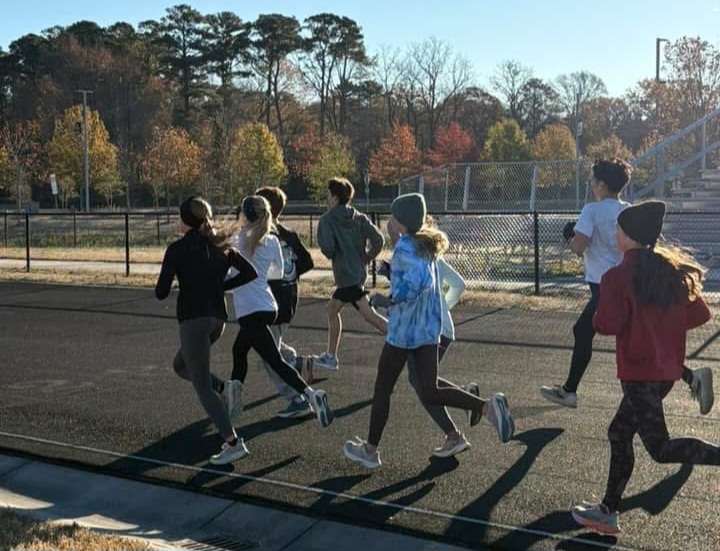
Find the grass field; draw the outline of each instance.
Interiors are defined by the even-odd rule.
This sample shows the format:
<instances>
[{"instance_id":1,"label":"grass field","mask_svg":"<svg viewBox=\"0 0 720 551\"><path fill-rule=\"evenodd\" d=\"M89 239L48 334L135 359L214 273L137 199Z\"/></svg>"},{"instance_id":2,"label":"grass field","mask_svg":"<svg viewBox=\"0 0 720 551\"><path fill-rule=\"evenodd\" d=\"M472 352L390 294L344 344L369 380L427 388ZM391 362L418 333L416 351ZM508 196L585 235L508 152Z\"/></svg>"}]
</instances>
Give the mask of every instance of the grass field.
<instances>
[{"instance_id":1,"label":"grass field","mask_svg":"<svg viewBox=\"0 0 720 551\"><path fill-rule=\"evenodd\" d=\"M40 522L6 509L0 509L0 549L48 551L143 551L152 549L142 541L99 534L75 525L62 525L45 522Z\"/></svg>"}]
</instances>

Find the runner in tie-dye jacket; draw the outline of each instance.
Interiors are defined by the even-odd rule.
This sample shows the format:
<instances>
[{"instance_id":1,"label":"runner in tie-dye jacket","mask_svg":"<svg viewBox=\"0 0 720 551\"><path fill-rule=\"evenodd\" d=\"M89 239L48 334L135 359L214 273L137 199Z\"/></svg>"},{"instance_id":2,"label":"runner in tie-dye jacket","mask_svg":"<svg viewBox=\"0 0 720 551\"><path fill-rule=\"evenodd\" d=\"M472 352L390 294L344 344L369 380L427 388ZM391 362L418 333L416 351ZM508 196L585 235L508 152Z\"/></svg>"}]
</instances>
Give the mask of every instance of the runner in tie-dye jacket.
<instances>
[{"instance_id":1,"label":"runner in tie-dye jacket","mask_svg":"<svg viewBox=\"0 0 720 551\"><path fill-rule=\"evenodd\" d=\"M391 262L391 299L394 304L390 309L386 342L399 348L415 349L425 345L437 345L442 331L442 302L440 279L436 260L418 253L415 240L411 235L406 234L400 237L395 246Z\"/></svg>"}]
</instances>

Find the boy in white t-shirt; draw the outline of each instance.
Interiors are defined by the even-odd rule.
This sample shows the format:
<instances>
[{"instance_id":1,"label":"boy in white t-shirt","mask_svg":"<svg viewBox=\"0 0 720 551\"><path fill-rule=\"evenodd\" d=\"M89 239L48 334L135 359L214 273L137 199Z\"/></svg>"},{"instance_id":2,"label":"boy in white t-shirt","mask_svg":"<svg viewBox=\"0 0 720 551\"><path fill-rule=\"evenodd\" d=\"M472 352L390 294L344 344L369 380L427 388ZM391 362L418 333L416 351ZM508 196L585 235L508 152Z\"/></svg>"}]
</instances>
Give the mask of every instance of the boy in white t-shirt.
<instances>
[{"instance_id":1,"label":"boy in white t-shirt","mask_svg":"<svg viewBox=\"0 0 720 551\"><path fill-rule=\"evenodd\" d=\"M573 228L566 228L566 238L570 238L570 247L573 252L584 257L585 279L590 288L591 297L573 328L574 343L569 374L564 385L542 386L539 392L548 400L560 405L573 408L577 407L577 389L592 356L592 346L595 334L592 321L597 308L601 280L604 273L621 262L623 256L616 243L616 225L618 214L630 204L618 198L620 193L630 179L632 168L627 162L618 158L597 160L592 167L591 188L596 201L584 206ZM693 370L684 367L682 378L690 385L694 396L700 401L701 413L706 414L712 406L712 371L708 368Z\"/></svg>"}]
</instances>

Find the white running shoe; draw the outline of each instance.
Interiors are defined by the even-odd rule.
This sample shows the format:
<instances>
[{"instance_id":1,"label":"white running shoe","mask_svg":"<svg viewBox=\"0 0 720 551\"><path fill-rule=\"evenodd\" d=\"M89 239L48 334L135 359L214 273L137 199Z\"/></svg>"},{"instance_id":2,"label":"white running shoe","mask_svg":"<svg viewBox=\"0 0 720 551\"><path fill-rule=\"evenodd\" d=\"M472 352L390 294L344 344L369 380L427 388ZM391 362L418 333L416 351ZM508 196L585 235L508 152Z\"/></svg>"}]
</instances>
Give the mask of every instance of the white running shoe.
<instances>
[{"instance_id":1,"label":"white running shoe","mask_svg":"<svg viewBox=\"0 0 720 551\"><path fill-rule=\"evenodd\" d=\"M226 442L222 444L221 451L217 454L213 455L209 460L212 465L225 465L241 459L249 455L249 451L246 446L242 438L238 438L237 443L233 446Z\"/></svg>"},{"instance_id":2,"label":"white running shoe","mask_svg":"<svg viewBox=\"0 0 720 551\"><path fill-rule=\"evenodd\" d=\"M443 444L443 445L434 449L432 455L436 457L445 458L454 456L470 448L471 444L461 432L457 438L447 438Z\"/></svg>"},{"instance_id":3,"label":"white running shoe","mask_svg":"<svg viewBox=\"0 0 720 551\"><path fill-rule=\"evenodd\" d=\"M554 385L552 386L543 386L540 388L540 392L543 397L549 401L566 407L573 408L577 408L577 394L575 393L566 391L561 385Z\"/></svg>"},{"instance_id":4,"label":"white running shoe","mask_svg":"<svg viewBox=\"0 0 720 551\"><path fill-rule=\"evenodd\" d=\"M228 380L224 382L222 397L227 409L228 415L230 418L231 423L235 423L241 415L244 408L242 397L244 387L241 381L233 380Z\"/></svg>"},{"instance_id":5,"label":"white running shoe","mask_svg":"<svg viewBox=\"0 0 720 551\"><path fill-rule=\"evenodd\" d=\"M368 453L366 446L366 442L358 437L353 438L355 439L346 442L343 447L344 454L347 458L364 466L370 469L378 468L382 463L380 459L378 451L376 451L372 454Z\"/></svg>"},{"instance_id":6,"label":"white running shoe","mask_svg":"<svg viewBox=\"0 0 720 551\"><path fill-rule=\"evenodd\" d=\"M327 428L334 421L334 414L328 403L326 392L322 390L313 390L307 397L311 407L323 428Z\"/></svg>"},{"instance_id":7,"label":"white running shoe","mask_svg":"<svg viewBox=\"0 0 720 551\"><path fill-rule=\"evenodd\" d=\"M336 371L339 369L338 360L336 356L325 351L322 355L313 357L313 366L319 369L330 371Z\"/></svg>"}]
</instances>

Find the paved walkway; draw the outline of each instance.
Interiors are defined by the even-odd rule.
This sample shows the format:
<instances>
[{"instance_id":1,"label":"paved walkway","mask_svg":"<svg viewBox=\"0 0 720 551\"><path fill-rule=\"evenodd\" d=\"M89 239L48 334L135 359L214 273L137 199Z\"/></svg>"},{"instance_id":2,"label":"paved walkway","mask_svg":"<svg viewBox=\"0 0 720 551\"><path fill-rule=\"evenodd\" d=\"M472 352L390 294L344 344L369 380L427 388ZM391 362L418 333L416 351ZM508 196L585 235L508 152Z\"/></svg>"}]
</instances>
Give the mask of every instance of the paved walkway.
<instances>
[{"instance_id":1,"label":"paved walkway","mask_svg":"<svg viewBox=\"0 0 720 551\"><path fill-rule=\"evenodd\" d=\"M384 551L461 551L465 549L414 537L335 522L234 501L80 470L76 470L13 456L0 454L0 507L7 507L41 520L75 522L88 528L116 535L146 539L151 546L160 549L187 549L199 543L206 545L205 551L227 548L267 551Z\"/></svg>"}]
</instances>

